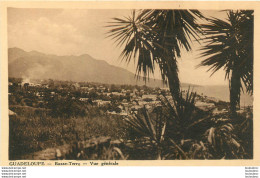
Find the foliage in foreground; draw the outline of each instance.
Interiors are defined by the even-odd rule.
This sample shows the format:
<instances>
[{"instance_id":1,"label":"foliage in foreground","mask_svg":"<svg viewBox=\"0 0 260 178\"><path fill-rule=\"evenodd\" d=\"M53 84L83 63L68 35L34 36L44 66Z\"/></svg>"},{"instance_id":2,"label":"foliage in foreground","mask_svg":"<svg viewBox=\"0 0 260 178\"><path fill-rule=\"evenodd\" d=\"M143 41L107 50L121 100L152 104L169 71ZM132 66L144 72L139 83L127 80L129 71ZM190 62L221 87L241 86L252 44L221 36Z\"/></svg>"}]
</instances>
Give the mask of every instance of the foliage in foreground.
<instances>
[{"instance_id":1,"label":"foliage in foreground","mask_svg":"<svg viewBox=\"0 0 260 178\"><path fill-rule=\"evenodd\" d=\"M103 148L100 152L94 152L90 155L77 149L74 159L123 159L140 160L169 159L173 160L178 159L252 159L253 155L253 131L252 110L248 109L244 114L240 114L235 120L230 118L228 114L213 115L209 112L202 111L195 107L196 94L188 91L187 93L181 95L181 102L169 100L164 96L160 96L162 105L157 107L153 111L149 111L144 107L139 113L131 115L127 120L116 116L98 115L92 110L87 117L66 118L45 117L49 115L39 113L35 115L19 116L10 117L10 134L9 153L10 159L18 159L22 155L57 146L67 143L72 145L81 141L102 136L107 136L114 140L119 140L120 144Z\"/></svg>"},{"instance_id":2,"label":"foliage in foreground","mask_svg":"<svg viewBox=\"0 0 260 178\"><path fill-rule=\"evenodd\" d=\"M145 155L143 159L165 159L252 159L253 154L252 149L252 117L248 117L241 116L240 121L233 123L229 116L224 114L214 117L208 113L205 113L197 109L194 105L196 95L189 91L181 102L170 101L163 97L162 102L164 107L157 109L155 117L151 118L146 109L144 108L141 115L134 115L127 120L127 122L132 131L136 135L132 139L136 149L142 152L138 155L140 156ZM244 137L249 134L250 139Z\"/></svg>"}]
</instances>

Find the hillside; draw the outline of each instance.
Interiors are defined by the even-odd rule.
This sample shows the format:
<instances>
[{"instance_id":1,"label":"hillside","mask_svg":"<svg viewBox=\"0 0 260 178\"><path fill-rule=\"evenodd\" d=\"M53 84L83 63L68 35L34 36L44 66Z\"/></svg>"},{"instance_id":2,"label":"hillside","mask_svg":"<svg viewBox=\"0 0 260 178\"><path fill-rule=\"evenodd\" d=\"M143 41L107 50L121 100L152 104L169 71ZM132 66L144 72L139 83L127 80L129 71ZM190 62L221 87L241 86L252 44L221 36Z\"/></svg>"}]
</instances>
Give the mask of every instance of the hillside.
<instances>
[{"instance_id":1,"label":"hillside","mask_svg":"<svg viewBox=\"0 0 260 178\"><path fill-rule=\"evenodd\" d=\"M108 64L105 60L97 60L86 54L78 56L63 56L49 55L35 51L27 52L21 49L17 48L9 48L8 53L9 77L35 78L36 79L50 79L65 80L90 82L94 82L112 84L144 85L145 83L142 79L137 81L134 74L125 69ZM147 86L154 87L163 87L162 81L158 80L150 79L146 84ZM188 86L190 84L181 84L184 86Z\"/></svg>"}]
</instances>

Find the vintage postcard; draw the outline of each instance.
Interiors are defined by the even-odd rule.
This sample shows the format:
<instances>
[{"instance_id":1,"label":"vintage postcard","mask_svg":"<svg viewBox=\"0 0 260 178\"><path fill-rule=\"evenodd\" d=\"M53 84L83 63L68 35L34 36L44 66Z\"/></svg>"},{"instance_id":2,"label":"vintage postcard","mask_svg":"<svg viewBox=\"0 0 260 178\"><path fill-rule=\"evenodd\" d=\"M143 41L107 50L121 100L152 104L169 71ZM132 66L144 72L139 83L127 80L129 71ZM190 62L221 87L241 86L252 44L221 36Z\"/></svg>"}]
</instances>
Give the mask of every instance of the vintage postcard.
<instances>
[{"instance_id":1,"label":"vintage postcard","mask_svg":"<svg viewBox=\"0 0 260 178\"><path fill-rule=\"evenodd\" d=\"M255 59L259 58L260 2L173 2L41 2L1 2L1 158L1 165L6 166L158 166L162 165L177 166L210 166L260 166L259 143L259 100L259 61Z\"/></svg>"}]
</instances>

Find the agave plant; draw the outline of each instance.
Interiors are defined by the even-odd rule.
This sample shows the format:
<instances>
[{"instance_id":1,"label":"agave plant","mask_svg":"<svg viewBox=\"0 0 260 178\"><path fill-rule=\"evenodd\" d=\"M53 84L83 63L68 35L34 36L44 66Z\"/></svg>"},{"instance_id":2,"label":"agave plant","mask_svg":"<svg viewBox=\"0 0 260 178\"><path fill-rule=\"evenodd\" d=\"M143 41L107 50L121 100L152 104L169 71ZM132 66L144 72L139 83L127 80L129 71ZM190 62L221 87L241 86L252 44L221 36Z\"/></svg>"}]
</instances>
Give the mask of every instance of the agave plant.
<instances>
[{"instance_id":1,"label":"agave plant","mask_svg":"<svg viewBox=\"0 0 260 178\"><path fill-rule=\"evenodd\" d=\"M240 115L238 115L236 121L234 125L235 129L235 133L240 140L241 140L241 144L245 150L245 158L250 159L254 158L253 157L253 114L252 114L253 112L251 108L249 106L245 111L245 112Z\"/></svg>"},{"instance_id":2,"label":"agave plant","mask_svg":"<svg viewBox=\"0 0 260 178\"><path fill-rule=\"evenodd\" d=\"M239 159L243 158L244 153L243 155L244 150L240 143L239 142L237 137L234 133L234 127L231 123L227 123L216 127L212 127L206 131L207 140L209 144L210 151L212 154L214 158L223 159Z\"/></svg>"},{"instance_id":3,"label":"agave plant","mask_svg":"<svg viewBox=\"0 0 260 178\"><path fill-rule=\"evenodd\" d=\"M142 137L149 138L151 144L153 144L156 148L157 155L157 159L161 159L176 158L176 156L172 156L175 151L180 155L177 159L187 159L191 157L185 154L191 149L183 149L184 144L190 137L190 135L197 135L201 133L192 132L192 128L196 126L200 123L204 121L208 118L199 118L195 113L196 109L195 104L196 93L191 92L188 89L187 94L180 94L181 100L177 101L167 99L167 96L160 95L162 106L155 108L154 111L156 114L156 118L151 118L144 106L142 110L142 115L135 114L126 120L129 126L137 133Z\"/></svg>"},{"instance_id":4,"label":"agave plant","mask_svg":"<svg viewBox=\"0 0 260 178\"><path fill-rule=\"evenodd\" d=\"M172 144L169 148L170 151L169 152L166 156L167 159L180 159L180 160L184 159L188 160L186 159L208 159L212 158L212 156L209 151L207 145L201 141L194 140L190 139L189 139L187 140L186 140L179 145L178 145L172 140L170 140ZM184 147L188 147L187 151L184 151Z\"/></svg>"},{"instance_id":5,"label":"agave plant","mask_svg":"<svg viewBox=\"0 0 260 178\"><path fill-rule=\"evenodd\" d=\"M194 133L190 134L192 128L196 126L200 123L206 120L206 119L210 116L201 114L196 114L199 113L195 111L199 110L195 107L196 96L197 94L193 92L188 89L186 93L182 92L180 93L179 98L182 98L178 101L170 99L163 95L161 95L160 100L161 98L161 102L165 109L164 111L164 115L167 119L168 125L166 132L167 132L169 136L175 140L182 140L186 138L184 137L190 137L187 135L193 135L197 133Z\"/></svg>"},{"instance_id":6,"label":"agave plant","mask_svg":"<svg viewBox=\"0 0 260 178\"><path fill-rule=\"evenodd\" d=\"M162 146L164 141L165 131L167 123L166 120L161 120L163 119L157 120L159 119L153 120L151 119L146 108L144 107L142 110L142 116L135 114L134 114L127 119L126 120L126 121L132 129L137 132L140 136L148 138L150 142L150 144L153 144L156 148L156 150L157 154L156 159L160 159L162 158L161 153L162 155Z\"/></svg>"}]
</instances>

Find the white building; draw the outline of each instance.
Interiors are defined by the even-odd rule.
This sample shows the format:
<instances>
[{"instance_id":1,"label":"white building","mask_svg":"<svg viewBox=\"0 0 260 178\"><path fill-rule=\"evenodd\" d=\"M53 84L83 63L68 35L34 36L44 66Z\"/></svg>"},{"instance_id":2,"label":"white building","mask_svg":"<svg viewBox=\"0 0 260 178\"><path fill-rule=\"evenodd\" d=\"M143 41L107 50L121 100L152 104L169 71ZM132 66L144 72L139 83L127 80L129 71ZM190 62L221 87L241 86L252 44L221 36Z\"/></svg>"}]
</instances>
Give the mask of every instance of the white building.
<instances>
[{"instance_id":1,"label":"white building","mask_svg":"<svg viewBox=\"0 0 260 178\"><path fill-rule=\"evenodd\" d=\"M84 101L85 102L89 100L89 98L79 98L80 101Z\"/></svg>"}]
</instances>

